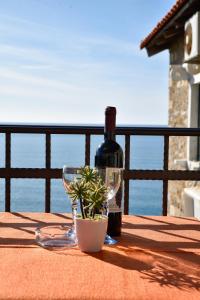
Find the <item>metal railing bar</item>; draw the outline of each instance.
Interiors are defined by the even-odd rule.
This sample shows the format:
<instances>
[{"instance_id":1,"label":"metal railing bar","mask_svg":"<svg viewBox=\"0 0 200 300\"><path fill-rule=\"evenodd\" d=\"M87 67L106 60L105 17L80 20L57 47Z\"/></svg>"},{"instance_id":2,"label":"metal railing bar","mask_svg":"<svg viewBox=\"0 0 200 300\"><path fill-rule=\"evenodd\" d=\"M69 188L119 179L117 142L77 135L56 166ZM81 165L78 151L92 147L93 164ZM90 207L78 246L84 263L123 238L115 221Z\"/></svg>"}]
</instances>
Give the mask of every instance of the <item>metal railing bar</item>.
<instances>
[{"instance_id":1,"label":"metal railing bar","mask_svg":"<svg viewBox=\"0 0 200 300\"><path fill-rule=\"evenodd\" d=\"M133 170L125 170L124 173L124 179L135 180L177 180L192 181L196 181L200 180L200 172L198 171L191 171L185 170L187 171L171 170L166 170L168 171L162 170L137 170L131 169Z\"/></svg>"},{"instance_id":2,"label":"metal railing bar","mask_svg":"<svg viewBox=\"0 0 200 300\"><path fill-rule=\"evenodd\" d=\"M168 180L163 180L163 188L162 207L163 215L165 216L167 215L168 201ZM163 167L164 171L168 171L169 153L169 136L164 136L164 160Z\"/></svg>"},{"instance_id":3,"label":"metal railing bar","mask_svg":"<svg viewBox=\"0 0 200 300\"><path fill-rule=\"evenodd\" d=\"M129 181L130 180L126 179L124 181L124 213L127 214L129 213ZM126 135L125 138L125 168L126 170L130 168L130 135Z\"/></svg>"},{"instance_id":4,"label":"metal railing bar","mask_svg":"<svg viewBox=\"0 0 200 300\"><path fill-rule=\"evenodd\" d=\"M90 134L86 134L85 137L85 165L90 165L90 152L91 138Z\"/></svg>"},{"instance_id":5,"label":"metal railing bar","mask_svg":"<svg viewBox=\"0 0 200 300\"><path fill-rule=\"evenodd\" d=\"M6 144L5 142L6 146L5 144L6 148L6 152L5 165L6 168L10 168L11 166L11 135L10 133L6 133L5 137L6 139Z\"/></svg>"},{"instance_id":6,"label":"metal railing bar","mask_svg":"<svg viewBox=\"0 0 200 300\"><path fill-rule=\"evenodd\" d=\"M46 154L45 156L46 164L46 168L49 169L51 168L51 136L50 134L46 134L46 148L45 146L46 150Z\"/></svg>"},{"instance_id":7,"label":"metal railing bar","mask_svg":"<svg viewBox=\"0 0 200 300\"><path fill-rule=\"evenodd\" d=\"M125 180L173 180L196 181L200 180L200 171L191 171L185 170L187 171L170 170L166 171L162 170L144 170L133 169L129 170L124 170L123 176ZM39 169L35 168L9 168L11 169L0 168L0 178L7 178L5 179L14 178L33 178L62 179L62 169L58 168L54 168L50 169L42 168Z\"/></svg>"},{"instance_id":8,"label":"metal railing bar","mask_svg":"<svg viewBox=\"0 0 200 300\"><path fill-rule=\"evenodd\" d=\"M5 179L14 178L32 178L51 179L61 179L62 177L62 169L56 168L51 169L41 168L40 169L36 168L9 168L11 169L0 168L0 178L7 178Z\"/></svg>"},{"instance_id":9,"label":"metal railing bar","mask_svg":"<svg viewBox=\"0 0 200 300\"><path fill-rule=\"evenodd\" d=\"M5 161L5 166L8 170L11 166L11 135L10 133L6 133L5 137L6 141L5 142L6 149L5 156L6 154ZM10 212L10 208L11 200L10 202L11 196L11 192L10 194L11 188L11 182L10 178L6 178L5 183L5 210L6 212Z\"/></svg>"},{"instance_id":10,"label":"metal railing bar","mask_svg":"<svg viewBox=\"0 0 200 300\"><path fill-rule=\"evenodd\" d=\"M45 212L50 212L50 208L51 186L51 179L49 178L48 177L45 181ZM51 136L50 134L46 134L46 147L45 145L46 151L46 169L50 169L51 167Z\"/></svg>"},{"instance_id":11,"label":"metal railing bar","mask_svg":"<svg viewBox=\"0 0 200 300\"><path fill-rule=\"evenodd\" d=\"M99 134L103 134L104 130L103 126L89 126L69 125L20 125L5 125L0 124L0 132L3 133L9 132L16 133L23 133L44 134L48 134L46 133L53 134L78 134L82 135L89 134L93 134L97 135Z\"/></svg>"},{"instance_id":12,"label":"metal railing bar","mask_svg":"<svg viewBox=\"0 0 200 300\"><path fill-rule=\"evenodd\" d=\"M5 183L5 212L10 212L11 204L10 206L11 202L10 200L11 198L11 182L10 178L6 178Z\"/></svg>"},{"instance_id":13,"label":"metal railing bar","mask_svg":"<svg viewBox=\"0 0 200 300\"><path fill-rule=\"evenodd\" d=\"M168 170L169 153L169 136L165 136L164 139L164 153L163 168L164 170Z\"/></svg>"},{"instance_id":14,"label":"metal railing bar","mask_svg":"<svg viewBox=\"0 0 200 300\"><path fill-rule=\"evenodd\" d=\"M168 204L168 180L163 180L163 195L162 208L162 212L163 216L167 216Z\"/></svg>"},{"instance_id":15,"label":"metal railing bar","mask_svg":"<svg viewBox=\"0 0 200 300\"><path fill-rule=\"evenodd\" d=\"M102 135L104 132L104 128L103 126L67 125L18 125L20 124L14 125L0 124L0 133L37 133L41 134L45 133L54 134L79 134L83 135L87 134ZM116 131L116 135L155 135L162 136L166 135L171 136L200 136L200 128L182 128L160 127L144 127L122 126L117 126Z\"/></svg>"},{"instance_id":16,"label":"metal railing bar","mask_svg":"<svg viewBox=\"0 0 200 300\"><path fill-rule=\"evenodd\" d=\"M45 180L45 212L49 213L50 211L50 205L51 189L51 179L49 178Z\"/></svg>"}]
</instances>

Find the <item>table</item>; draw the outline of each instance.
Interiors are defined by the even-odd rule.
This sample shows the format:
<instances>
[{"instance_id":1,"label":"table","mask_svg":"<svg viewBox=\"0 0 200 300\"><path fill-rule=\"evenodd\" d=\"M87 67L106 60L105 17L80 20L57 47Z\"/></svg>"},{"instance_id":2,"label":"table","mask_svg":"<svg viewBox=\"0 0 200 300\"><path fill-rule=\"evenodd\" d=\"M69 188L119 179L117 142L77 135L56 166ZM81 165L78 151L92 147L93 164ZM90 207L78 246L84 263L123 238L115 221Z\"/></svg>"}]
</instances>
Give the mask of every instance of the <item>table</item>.
<instances>
[{"instance_id":1,"label":"table","mask_svg":"<svg viewBox=\"0 0 200 300\"><path fill-rule=\"evenodd\" d=\"M168 299L184 299L195 300L200 299L200 221L190 218L142 216L123 216L123 232L117 245L105 246L101 252L90 254L83 253L77 248L54 251L41 248L35 242L34 231L36 227L47 224L71 223L71 220L68 215L62 214L32 213L0 213L0 299L104 299L135 299L139 300Z\"/></svg>"}]
</instances>

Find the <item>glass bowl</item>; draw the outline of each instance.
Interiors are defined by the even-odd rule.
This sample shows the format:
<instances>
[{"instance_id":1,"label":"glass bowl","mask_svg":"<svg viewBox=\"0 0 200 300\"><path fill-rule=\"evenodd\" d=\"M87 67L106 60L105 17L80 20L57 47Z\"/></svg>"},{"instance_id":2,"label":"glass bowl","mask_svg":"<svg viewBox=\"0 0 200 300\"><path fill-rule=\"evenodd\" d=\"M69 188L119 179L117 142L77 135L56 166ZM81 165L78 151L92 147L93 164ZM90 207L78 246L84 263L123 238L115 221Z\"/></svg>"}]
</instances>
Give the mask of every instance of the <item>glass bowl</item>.
<instances>
[{"instance_id":1,"label":"glass bowl","mask_svg":"<svg viewBox=\"0 0 200 300\"><path fill-rule=\"evenodd\" d=\"M38 228L36 228L35 232L36 240L37 244L45 248L71 248L77 245L76 241L75 241L73 236L71 236L67 233L71 230L71 226L61 225L55 225L53 226L46 226Z\"/></svg>"}]
</instances>

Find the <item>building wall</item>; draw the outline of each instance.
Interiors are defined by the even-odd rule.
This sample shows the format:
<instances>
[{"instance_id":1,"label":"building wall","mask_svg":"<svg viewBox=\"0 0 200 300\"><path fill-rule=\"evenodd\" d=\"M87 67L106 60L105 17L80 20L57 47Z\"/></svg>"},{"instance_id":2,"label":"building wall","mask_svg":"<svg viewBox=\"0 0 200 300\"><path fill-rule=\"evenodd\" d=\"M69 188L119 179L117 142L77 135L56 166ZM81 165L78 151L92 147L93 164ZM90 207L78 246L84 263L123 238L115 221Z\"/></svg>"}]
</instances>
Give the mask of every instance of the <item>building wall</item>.
<instances>
[{"instance_id":1,"label":"building wall","mask_svg":"<svg viewBox=\"0 0 200 300\"><path fill-rule=\"evenodd\" d=\"M183 35L170 47L170 58L169 81L169 116L168 125L171 127L188 127L190 123L189 106L190 108L190 90L191 78L193 75L190 69L185 65L183 60L184 42ZM170 137L169 146L169 169L178 170L183 170L188 168L188 164L186 163L188 156L188 146L189 138L185 137ZM180 216L183 214L184 205L183 200L183 191L185 187L192 186L196 186L198 182L174 181L170 181L168 191L169 191L168 214Z\"/></svg>"},{"instance_id":2,"label":"building wall","mask_svg":"<svg viewBox=\"0 0 200 300\"><path fill-rule=\"evenodd\" d=\"M180 72L177 70L181 70L181 66L177 66L170 65L169 91L169 120L168 122L170 127L188 127L188 93L189 89L188 84L189 84L187 79L180 75ZM186 137L170 137L169 142L169 169L173 170L184 169L184 167L181 167L174 162L180 160L186 159L187 155L187 142ZM171 181L168 188L169 194L169 214L181 216L183 209L182 192L185 186L186 186L186 182L182 181Z\"/></svg>"}]
</instances>

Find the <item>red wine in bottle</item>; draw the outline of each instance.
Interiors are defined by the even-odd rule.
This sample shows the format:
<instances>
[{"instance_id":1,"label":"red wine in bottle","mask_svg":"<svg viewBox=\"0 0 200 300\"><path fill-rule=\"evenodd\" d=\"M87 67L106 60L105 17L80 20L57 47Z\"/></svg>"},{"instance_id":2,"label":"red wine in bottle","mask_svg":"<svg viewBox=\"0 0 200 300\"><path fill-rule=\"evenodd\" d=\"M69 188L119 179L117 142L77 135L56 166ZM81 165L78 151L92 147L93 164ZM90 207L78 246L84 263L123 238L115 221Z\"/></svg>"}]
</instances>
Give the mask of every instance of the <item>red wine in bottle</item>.
<instances>
[{"instance_id":1,"label":"red wine in bottle","mask_svg":"<svg viewBox=\"0 0 200 300\"><path fill-rule=\"evenodd\" d=\"M115 140L116 115L116 107L107 107L105 111L105 119L104 136L104 140L102 144L98 148L96 152L95 159L95 167L100 168L112 167L121 168L123 167L123 153L122 149L119 144ZM111 200L111 203L108 208L108 227L107 231L108 235L113 236L119 236L121 233L122 211L121 210L122 188L120 188L115 198Z\"/></svg>"}]
</instances>

